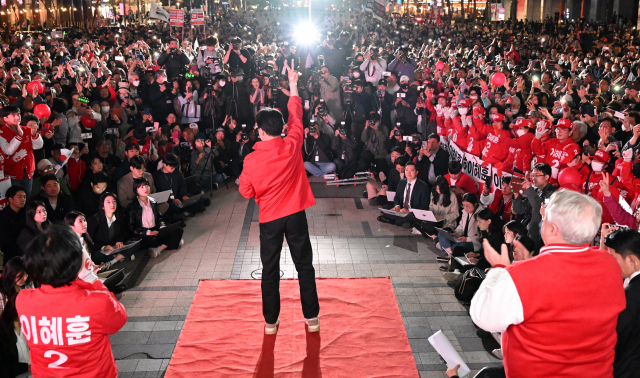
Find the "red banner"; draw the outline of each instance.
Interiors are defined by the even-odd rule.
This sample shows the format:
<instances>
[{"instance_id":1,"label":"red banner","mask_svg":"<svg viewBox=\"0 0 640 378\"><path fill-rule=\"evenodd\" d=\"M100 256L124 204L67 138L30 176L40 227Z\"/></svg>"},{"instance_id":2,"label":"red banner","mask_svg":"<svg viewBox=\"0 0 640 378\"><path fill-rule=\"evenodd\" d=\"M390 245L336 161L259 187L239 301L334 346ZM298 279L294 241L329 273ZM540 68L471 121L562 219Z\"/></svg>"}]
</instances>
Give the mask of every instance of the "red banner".
<instances>
[{"instance_id":1,"label":"red banner","mask_svg":"<svg viewBox=\"0 0 640 378\"><path fill-rule=\"evenodd\" d=\"M191 12L191 25L194 26L205 25L204 13L202 9L193 9Z\"/></svg>"},{"instance_id":2,"label":"red banner","mask_svg":"<svg viewBox=\"0 0 640 378\"><path fill-rule=\"evenodd\" d=\"M184 10L180 9L171 9L170 12L170 26L179 27L184 27Z\"/></svg>"}]
</instances>

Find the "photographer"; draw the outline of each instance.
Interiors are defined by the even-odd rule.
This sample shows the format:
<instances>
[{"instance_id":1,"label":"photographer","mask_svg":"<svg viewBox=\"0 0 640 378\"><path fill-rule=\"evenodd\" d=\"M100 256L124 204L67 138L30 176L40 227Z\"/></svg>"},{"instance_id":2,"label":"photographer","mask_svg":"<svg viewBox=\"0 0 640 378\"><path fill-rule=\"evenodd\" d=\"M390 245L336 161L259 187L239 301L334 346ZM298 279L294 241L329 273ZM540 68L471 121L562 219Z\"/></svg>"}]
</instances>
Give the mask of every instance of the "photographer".
<instances>
[{"instance_id":1,"label":"photographer","mask_svg":"<svg viewBox=\"0 0 640 378\"><path fill-rule=\"evenodd\" d=\"M327 105L330 112L338 122L343 121L343 110L340 95L340 83L338 79L330 74L330 70L326 65L321 68L321 75L322 79L320 89L320 97L325 103Z\"/></svg>"},{"instance_id":2,"label":"photographer","mask_svg":"<svg viewBox=\"0 0 640 378\"><path fill-rule=\"evenodd\" d=\"M230 151L229 157L231 158L229 165L232 173L232 176L236 178L236 184L239 185L238 178L242 172L244 159L247 155L253 151L253 146L255 142L251 140L249 134L245 129L235 135L235 141L232 141Z\"/></svg>"},{"instance_id":3,"label":"photographer","mask_svg":"<svg viewBox=\"0 0 640 378\"><path fill-rule=\"evenodd\" d=\"M233 37L230 41L226 54L224 57L224 64L228 65L231 72L241 69L242 71L247 73L251 73L252 68L251 63L251 55L246 49L242 49L242 40L238 37Z\"/></svg>"},{"instance_id":4,"label":"photographer","mask_svg":"<svg viewBox=\"0 0 640 378\"><path fill-rule=\"evenodd\" d=\"M280 75L278 81L278 88L277 93L274 100L275 102L275 108L282 109L281 111L285 120L288 120L288 111L287 106L290 96L288 77L285 75ZM273 97L273 90L271 94Z\"/></svg>"},{"instance_id":5,"label":"photographer","mask_svg":"<svg viewBox=\"0 0 640 378\"><path fill-rule=\"evenodd\" d=\"M358 171L365 171L371 169L371 164L376 163L375 172L387 172L387 167L386 160L387 152L385 145L386 138L389 134L388 130L385 126L381 125L379 114L372 113L366 123L365 129L362 134L361 140L365 145L365 149L361 155L361 159L358 166Z\"/></svg>"},{"instance_id":6,"label":"photographer","mask_svg":"<svg viewBox=\"0 0 640 378\"><path fill-rule=\"evenodd\" d=\"M225 107L226 109L226 114L237 120L241 124L253 125L254 123L253 108L247 88L243 83L245 72L240 68L234 70L230 75L230 82L225 85L223 89L226 99Z\"/></svg>"},{"instance_id":7,"label":"photographer","mask_svg":"<svg viewBox=\"0 0 640 378\"><path fill-rule=\"evenodd\" d=\"M364 82L359 79L353 82L353 92L351 92L352 110L353 110L351 128L352 135L357 141L360 137L364 128L367 118L371 111L372 98L368 93L364 91ZM348 96L347 87L345 90L345 107L347 96Z\"/></svg>"},{"instance_id":8,"label":"photographer","mask_svg":"<svg viewBox=\"0 0 640 378\"><path fill-rule=\"evenodd\" d=\"M409 77L403 75L400 79L400 90L396 94L396 98L395 102L397 117L397 122L401 122L401 128L404 134L408 135L416 133L417 129L417 116L415 110L418 97L418 93L416 89L409 86Z\"/></svg>"},{"instance_id":9,"label":"photographer","mask_svg":"<svg viewBox=\"0 0 640 378\"><path fill-rule=\"evenodd\" d=\"M334 160L338 172L345 166L355 162L356 158L356 150L358 143L354 136L348 137L346 131L342 126L339 129L335 131L333 137L332 135L331 147L336 157Z\"/></svg>"},{"instance_id":10,"label":"photographer","mask_svg":"<svg viewBox=\"0 0 640 378\"><path fill-rule=\"evenodd\" d=\"M368 52L364 56L364 61L360 66L360 70L364 72L366 81L371 82L374 86L378 84L381 79L383 79L383 74L387 67L386 61L381 58L380 60L375 47L370 47Z\"/></svg>"},{"instance_id":11,"label":"photographer","mask_svg":"<svg viewBox=\"0 0 640 378\"><path fill-rule=\"evenodd\" d=\"M190 59L184 54L178 44L178 40L174 38L169 39L169 40L165 51L158 57L157 62L158 65L165 68L169 80L173 79L186 71L186 65L190 63Z\"/></svg>"},{"instance_id":12,"label":"photographer","mask_svg":"<svg viewBox=\"0 0 640 378\"><path fill-rule=\"evenodd\" d=\"M400 131L400 125L398 122L395 127L391 131L388 138L385 142L385 148L389 151L396 147L400 148L400 150L404 152L407 146L407 142L403 140L403 134L401 129ZM387 158L387 162L390 162L389 158Z\"/></svg>"},{"instance_id":13,"label":"photographer","mask_svg":"<svg viewBox=\"0 0 640 378\"><path fill-rule=\"evenodd\" d=\"M413 59L409 59L407 55L407 47L402 47L397 50L396 58L386 67L390 71L397 72L401 76L407 76L408 78L407 82L414 80L414 73L417 68L417 63Z\"/></svg>"},{"instance_id":14,"label":"photographer","mask_svg":"<svg viewBox=\"0 0 640 378\"><path fill-rule=\"evenodd\" d=\"M195 148L191 154L191 163L190 168L193 178L194 176L197 180L195 185L205 191L211 190L214 185L217 189L218 184L224 180L222 174L217 173L214 164L214 158L217 158L220 154L217 148L213 148L210 140L205 141L205 137L200 133L195 140ZM200 194L194 191L192 187L189 191L193 194Z\"/></svg>"},{"instance_id":15,"label":"photographer","mask_svg":"<svg viewBox=\"0 0 640 378\"><path fill-rule=\"evenodd\" d=\"M204 95L199 98L198 101L201 105L201 119L200 130L203 130L208 133L207 129L213 131L215 127L223 123L225 116L225 106L227 99L223 89L226 84L226 77L222 74L218 74L210 79L212 84L207 86L204 90Z\"/></svg>"},{"instance_id":16,"label":"photographer","mask_svg":"<svg viewBox=\"0 0 640 378\"><path fill-rule=\"evenodd\" d=\"M173 100L174 96L171 92L172 88L170 86L171 83L167 83L167 74L165 74L164 70L157 70L154 75L156 81L149 86L149 102L154 118L161 120L165 119L173 107Z\"/></svg>"},{"instance_id":17,"label":"photographer","mask_svg":"<svg viewBox=\"0 0 640 378\"><path fill-rule=\"evenodd\" d=\"M218 44L217 38L213 37L208 37L205 41L206 49L200 51L197 55L197 65L200 71L200 77L206 77L205 69L209 69L208 73L212 75L216 75L222 72L223 66L222 58L219 55L217 50Z\"/></svg>"},{"instance_id":18,"label":"photographer","mask_svg":"<svg viewBox=\"0 0 640 378\"><path fill-rule=\"evenodd\" d=\"M330 135L332 134L336 128L336 120L331 114L327 113L327 109L325 103L321 100L320 103L316 106L314 114L311 121L315 122L318 127L324 132Z\"/></svg>"},{"instance_id":19,"label":"photographer","mask_svg":"<svg viewBox=\"0 0 640 378\"><path fill-rule=\"evenodd\" d=\"M382 125L390 129L392 128L392 122L391 118L392 112L395 108L395 98L393 94L388 93L387 88L388 83L387 80L383 78L378 81L378 89L373 95L372 103L371 108L372 112L377 112L380 116Z\"/></svg>"},{"instance_id":20,"label":"photographer","mask_svg":"<svg viewBox=\"0 0 640 378\"><path fill-rule=\"evenodd\" d=\"M325 174L331 173L336 170L336 166L333 162L333 152L331 148L331 137L321 131L319 127L312 125L308 128L305 128L305 137L303 147L304 166L306 171L317 177L321 177Z\"/></svg>"}]
</instances>

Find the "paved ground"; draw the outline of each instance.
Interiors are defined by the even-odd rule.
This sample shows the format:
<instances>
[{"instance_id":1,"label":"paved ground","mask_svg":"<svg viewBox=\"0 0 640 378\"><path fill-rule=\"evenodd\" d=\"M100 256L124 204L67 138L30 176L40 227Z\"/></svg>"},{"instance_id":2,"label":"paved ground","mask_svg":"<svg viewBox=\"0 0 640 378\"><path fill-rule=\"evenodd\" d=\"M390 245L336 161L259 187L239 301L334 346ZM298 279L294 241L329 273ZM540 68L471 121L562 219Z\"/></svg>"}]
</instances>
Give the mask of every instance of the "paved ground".
<instances>
[{"instance_id":1,"label":"paved ground","mask_svg":"<svg viewBox=\"0 0 640 378\"><path fill-rule=\"evenodd\" d=\"M442 329L474 371L498 361L485 351L465 308L459 304L437 267L434 244L401 228L379 223L376 219L380 212L359 198L317 198L315 206L307 210L317 277L391 277L417 366L422 378L444 377L445 365L426 339L438 330ZM200 279L229 279L250 278L253 271L260 268L259 251L258 208L253 200L249 201L240 196L234 184L216 191L207 211L189 220L184 235L185 244L181 250L164 252L159 258L151 260L148 256L139 256L131 276L136 286L122 294L119 299L127 309L128 323L110 339L121 377L162 377L168 364ZM289 253L282 253L281 267L285 278L297 277Z\"/></svg>"}]
</instances>

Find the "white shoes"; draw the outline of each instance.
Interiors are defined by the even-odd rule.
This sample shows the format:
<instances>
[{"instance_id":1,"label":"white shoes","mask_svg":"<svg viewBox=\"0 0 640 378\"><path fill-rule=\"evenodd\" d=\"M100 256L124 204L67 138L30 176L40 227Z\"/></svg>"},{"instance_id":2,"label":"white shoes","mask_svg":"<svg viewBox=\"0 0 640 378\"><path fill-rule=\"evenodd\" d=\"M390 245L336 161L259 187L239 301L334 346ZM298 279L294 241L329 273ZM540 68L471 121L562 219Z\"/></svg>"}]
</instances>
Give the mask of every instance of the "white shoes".
<instances>
[{"instance_id":1,"label":"white shoes","mask_svg":"<svg viewBox=\"0 0 640 378\"><path fill-rule=\"evenodd\" d=\"M135 260L135 255L134 254L130 256L130 260L133 261Z\"/></svg>"},{"instance_id":2,"label":"white shoes","mask_svg":"<svg viewBox=\"0 0 640 378\"><path fill-rule=\"evenodd\" d=\"M412 227L412 231L411 233L415 235L421 235L422 233L414 227L413 229Z\"/></svg>"},{"instance_id":3,"label":"white shoes","mask_svg":"<svg viewBox=\"0 0 640 378\"><path fill-rule=\"evenodd\" d=\"M280 321L279 319L278 319L275 324L273 324L265 323L265 328L264 333L268 335L273 335L277 334L278 328Z\"/></svg>"},{"instance_id":4,"label":"white shoes","mask_svg":"<svg viewBox=\"0 0 640 378\"><path fill-rule=\"evenodd\" d=\"M452 272L447 272L443 274L443 277L448 281L456 281L461 276L461 272L457 269Z\"/></svg>"},{"instance_id":5,"label":"white shoes","mask_svg":"<svg viewBox=\"0 0 640 378\"><path fill-rule=\"evenodd\" d=\"M316 317L309 319L305 319L305 323L307 326L308 332L319 332L320 328L319 323L319 319Z\"/></svg>"}]
</instances>

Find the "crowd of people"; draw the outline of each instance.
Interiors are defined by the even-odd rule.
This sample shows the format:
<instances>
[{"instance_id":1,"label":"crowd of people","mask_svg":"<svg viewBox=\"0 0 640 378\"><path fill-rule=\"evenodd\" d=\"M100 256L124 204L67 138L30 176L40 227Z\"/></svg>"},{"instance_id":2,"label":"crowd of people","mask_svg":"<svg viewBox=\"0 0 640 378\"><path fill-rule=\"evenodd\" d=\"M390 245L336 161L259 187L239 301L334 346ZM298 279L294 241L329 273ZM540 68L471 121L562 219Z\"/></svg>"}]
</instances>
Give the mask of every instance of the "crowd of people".
<instances>
[{"instance_id":1,"label":"crowd of people","mask_svg":"<svg viewBox=\"0 0 640 378\"><path fill-rule=\"evenodd\" d=\"M230 11L213 16L206 27L189 38L160 25L65 30L64 38L51 38L48 32L4 33L0 74L0 172L10 183L0 215L0 248L3 258L1 363L13 377L31 370L37 376L56 376L44 346L92 343L75 350L70 372L79 376L113 376L115 369L107 336L118 331L127 316L113 295L127 288L120 285L104 286L96 274L116 268L119 261L179 248L188 219L210 204L201 194L223 185L238 184L244 160L260 140L255 117L263 108L277 108L287 122L290 93L286 65L300 72L297 91L303 105L304 140L301 153L308 176L336 175L339 180L367 170L376 176L363 193L372 205L390 209L377 220L405 228L432 241L442 253L443 273L461 301L470 303L480 337L495 339L494 355L505 359L505 368L483 370L484 377L519 376L518 354L506 346L508 327L535 316L527 308L510 323L493 324L479 307L500 305L487 289L488 283L511 279L520 290L523 272L512 272L526 260L540 261L544 251L559 241L582 246L591 244L609 252L618 263L589 249L597 269L615 269L613 291L603 326L605 350L593 348L587 358L604 356L595 371L626 378L640 372L638 310L631 302L638 294L640 163L640 96L638 31L623 22L592 23L557 21L453 24L407 18L376 18L365 12L348 23L325 24L320 41L296 40L291 23L259 23L249 14ZM579 230L557 224L570 220L566 203L583 205L593 222L577 239L569 235ZM94 302L80 315L68 311L56 297L65 289ZM66 322L68 343L52 338L62 325L44 316L60 306L56 320ZM469 160L454 159L462 153L481 163L484 178L471 177ZM436 221L422 221L414 210L432 211ZM563 264L548 280L578 268ZM542 351L525 360L535 367L544 359ZM77 361L95 353L102 355L81 368ZM159 203L152 195L171 191L167 201ZM510 335L512 348L524 335ZM91 328L96 338L81 338ZM600 281L598 271L586 280ZM47 303L48 313L34 303ZM112 313L97 313L105 305ZM575 351L579 344L563 346ZM583 366L598 364L590 359Z\"/></svg>"}]
</instances>

